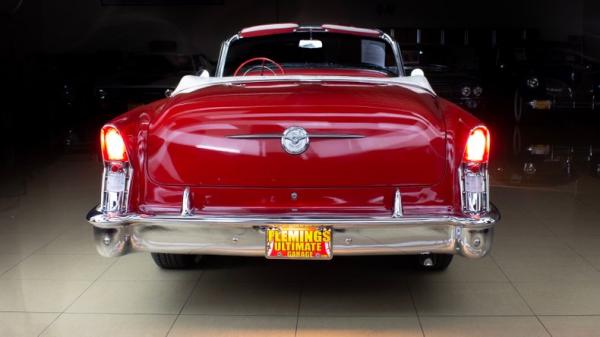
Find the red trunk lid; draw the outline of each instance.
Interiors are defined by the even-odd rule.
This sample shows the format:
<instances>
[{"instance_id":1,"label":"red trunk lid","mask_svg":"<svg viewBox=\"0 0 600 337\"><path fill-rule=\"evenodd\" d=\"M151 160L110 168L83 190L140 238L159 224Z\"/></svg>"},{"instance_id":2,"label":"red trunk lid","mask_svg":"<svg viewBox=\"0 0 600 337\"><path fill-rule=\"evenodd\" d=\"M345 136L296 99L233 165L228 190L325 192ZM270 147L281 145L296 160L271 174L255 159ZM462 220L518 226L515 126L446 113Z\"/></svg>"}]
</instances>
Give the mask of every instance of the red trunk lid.
<instances>
[{"instance_id":1,"label":"red trunk lid","mask_svg":"<svg viewBox=\"0 0 600 337\"><path fill-rule=\"evenodd\" d=\"M149 127L147 154L147 168L149 177L157 184L168 185L237 187L335 187L433 185L440 180L446 170L445 129L433 96L397 86L355 83L328 83L267 82L239 85L221 85L178 96L154 120ZM279 135L292 126L305 128L311 140L306 151L298 155L289 154L283 148ZM351 135L360 138L336 138ZM333 138L316 138L327 134Z\"/></svg>"}]
</instances>

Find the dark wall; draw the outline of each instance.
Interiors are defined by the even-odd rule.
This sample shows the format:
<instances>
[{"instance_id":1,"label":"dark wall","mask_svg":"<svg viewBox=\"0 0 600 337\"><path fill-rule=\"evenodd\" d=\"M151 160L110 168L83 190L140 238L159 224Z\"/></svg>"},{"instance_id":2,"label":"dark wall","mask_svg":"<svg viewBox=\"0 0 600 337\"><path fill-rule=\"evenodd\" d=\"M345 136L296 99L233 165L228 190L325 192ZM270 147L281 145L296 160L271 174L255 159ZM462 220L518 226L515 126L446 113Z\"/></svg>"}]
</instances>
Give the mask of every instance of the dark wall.
<instances>
[{"instance_id":1,"label":"dark wall","mask_svg":"<svg viewBox=\"0 0 600 337\"><path fill-rule=\"evenodd\" d=\"M586 0L585 2L583 22L584 38L584 42L585 48L588 54L600 59L600 1L594 0Z\"/></svg>"},{"instance_id":2,"label":"dark wall","mask_svg":"<svg viewBox=\"0 0 600 337\"><path fill-rule=\"evenodd\" d=\"M43 49L48 52L113 48L118 49L144 49L150 40L175 40L181 52L205 53L215 58L220 42L241 27L265 23L290 21L306 23L330 22L363 26L388 27L438 27L533 28L541 30L543 39L564 40L571 35L581 35L584 0L530 0L480 1L424 0L412 2L405 1L277 0L258 0L242 1L224 0L222 5L144 6L101 6L100 0L45 0L43 10Z\"/></svg>"},{"instance_id":3,"label":"dark wall","mask_svg":"<svg viewBox=\"0 0 600 337\"><path fill-rule=\"evenodd\" d=\"M44 5L44 50L49 51L90 50L104 49L137 50L145 48L150 40L174 40L181 52L211 53L215 54L221 41L225 36L235 33L239 27L260 23L277 21L277 1L272 0L262 1L225 1L223 5L140 6L101 6L100 0L67 0L63 1L46 1ZM55 18L61 16L66 10L78 14L63 20L56 22Z\"/></svg>"},{"instance_id":4,"label":"dark wall","mask_svg":"<svg viewBox=\"0 0 600 337\"><path fill-rule=\"evenodd\" d=\"M23 89L27 87L25 81L33 74L29 68L31 56L40 50L42 46L39 21L41 21L41 3L34 1L7 0L0 3L0 40L2 44L2 51L0 55L0 73L2 77L0 88L3 99L3 104L0 110L0 172L14 165L19 154L18 148L30 135L31 128L25 133L19 117L23 102L29 102L26 98L27 94ZM44 125L42 113L30 120L30 125Z\"/></svg>"}]
</instances>

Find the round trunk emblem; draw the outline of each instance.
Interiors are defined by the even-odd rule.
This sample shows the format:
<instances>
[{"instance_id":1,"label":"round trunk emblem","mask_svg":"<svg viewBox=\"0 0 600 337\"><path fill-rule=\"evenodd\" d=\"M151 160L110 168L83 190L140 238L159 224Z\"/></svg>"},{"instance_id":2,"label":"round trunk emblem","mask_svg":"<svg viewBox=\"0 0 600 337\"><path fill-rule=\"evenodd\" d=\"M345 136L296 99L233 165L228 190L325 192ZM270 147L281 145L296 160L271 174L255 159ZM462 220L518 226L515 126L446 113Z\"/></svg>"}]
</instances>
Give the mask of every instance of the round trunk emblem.
<instances>
[{"instance_id":1,"label":"round trunk emblem","mask_svg":"<svg viewBox=\"0 0 600 337\"><path fill-rule=\"evenodd\" d=\"M305 152L308 147L309 143L309 138L308 134L305 129L299 127L290 127L285 130L281 139L282 146L286 152L296 155Z\"/></svg>"}]
</instances>

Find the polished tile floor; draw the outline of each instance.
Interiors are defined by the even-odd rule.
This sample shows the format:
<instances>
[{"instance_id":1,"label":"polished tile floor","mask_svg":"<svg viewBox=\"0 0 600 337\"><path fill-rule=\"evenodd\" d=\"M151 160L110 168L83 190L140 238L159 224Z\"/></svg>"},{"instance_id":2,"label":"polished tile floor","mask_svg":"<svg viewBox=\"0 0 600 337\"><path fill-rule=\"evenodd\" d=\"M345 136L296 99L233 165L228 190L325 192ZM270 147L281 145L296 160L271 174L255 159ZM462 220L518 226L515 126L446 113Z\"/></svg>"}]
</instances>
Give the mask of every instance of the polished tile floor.
<instances>
[{"instance_id":1,"label":"polished tile floor","mask_svg":"<svg viewBox=\"0 0 600 337\"><path fill-rule=\"evenodd\" d=\"M493 199L503 213L492 255L482 260L455 259L448 272L430 274L412 271L404 258L338 258L326 263L216 257L205 258L198 270L166 272L155 267L148 254L135 254L109 260L98 256L92 244L91 229L84 220L84 214L98 199L99 167L93 159L80 156L69 156L33 174L29 180L26 194L17 199L0 199L0 337L36 336L80 337L93 336L168 336L173 337L196 336L425 336L503 336L518 337L553 336L557 337L600 336L600 180L581 178L576 183L556 188L493 188Z\"/></svg>"}]
</instances>

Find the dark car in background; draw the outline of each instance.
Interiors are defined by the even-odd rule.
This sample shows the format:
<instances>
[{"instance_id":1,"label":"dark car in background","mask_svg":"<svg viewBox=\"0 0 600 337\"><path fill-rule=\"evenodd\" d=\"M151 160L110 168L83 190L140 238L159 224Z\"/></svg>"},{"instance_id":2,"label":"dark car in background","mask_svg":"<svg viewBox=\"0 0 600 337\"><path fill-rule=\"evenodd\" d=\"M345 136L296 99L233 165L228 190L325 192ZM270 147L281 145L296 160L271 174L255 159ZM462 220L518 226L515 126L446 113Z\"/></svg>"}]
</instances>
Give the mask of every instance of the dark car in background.
<instances>
[{"instance_id":1,"label":"dark car in background","mask_svg":"<svg viewBox=\"0 0 600 337\"><path fill-rule=\"evenodd\" d=\"M600 144L596 133L589 133L590 126L595 125L599 108L597 101L600 69L595 61L580 52L576 44L561 44L538 41L519 40L521 41L505 41L495 50L496 74L490 77L494 83L496 103L504 120L497 120L502 125L499 137L503 138L503 149L498 149L496 164L499 170L493 170L496 181L513 185L556 185L573 181L582 174L600 176Z\"/></svg>"},{"instance_id":2,"label":"dark car in background","mask_svg":"<svg viewBox=\"0 0 600 337\"><path fill-rule=\"evenodd\" d=\"M96 82L101 77L117 68L122 59L120 53L108 52L94 52L92 53L66 53L49 55L36 62L43 79L46 90L44 99L47 104L46 111L48 122L60 126L52 129L52 133L49 135L48 142L53 148L62 149L66 148L71 149L80 144L85 143L84 139L91 128L98 124L95 120L98 119L93 108L94 104L93 89Z\"/></svg>"},{"instance_id":3,"label":"dark car in background","mask_svg":"<svg viewBox=\"0 0 600 337\"><path fill-rule=\"evenodd\" d=\"M445 97L457 104L465 107L473 113L483 108L485 101L484 89L478 66L479 64L477 50L473 48L462 46L439 46L413 45L411 46L405 46L402 51L404 59L404 65L408 74L414 69L418 68L422 69L429 80L431 85L438 95Z\"/></svg>"},{"instance_id":4,"label":"dark car in background","mask_svg":"<svg viewBox=\"0 0 600 337\"><path fill-rule=\"evenodd\" d=\"M174 89L183 75L198 74L204 70L211 71L215 65L205 55L195 55L171 52L135 52L126 53L114 51L97 51L99 52L54 55L44 60L42 66L47 89L48 118L61 127L54 128L50 137L53 146L59 150L75 151L88 150L97 145L97 137L91 135L106 122L121 112L164 97L170 90Z\"/></svg>"},{"instance_id":5,"label":"dark car in background","mask_svg":"<svg viewBox=\"0 0 600 337\"><path fill-rule=\"evenodd\" d=\"M536 44L532 46L511 47L502 50L499 54L503 75L503 80L505 88L513 88L513 118L517 122L527 119L537 119L562 114L571 114L575 112L581 112L593 115L598 108L598 96L600 81L600 69L597 61L587 57L572 47L564 46L550 46L542 44Z\"/></svg>"},{"instance_id":6,"label":"dark car in background","mask_svg":"<svg viewBox=\"0 0 600 337\"><path fill-rule=\"evenodd\" d=\"M407 73L417 68L423 70L436 93L458 104L479 115L484 109L488 98L483 69L484 61L481 56L483 48L490 46L492 42L490 30L483 31L461 28L395 28L385 29L400 43L404 61L404 66Z\"/></svg>"},{"instance_id":7,"label":"dark car in background","mask_svg":"<svg viewBox=\"0 0 600 337\"><path fill-rule=\"evenodd\" d=\"M171 53L132 53L125 56L121 65L111 73L98 80L94 89L96 111L107 121L120 112L129 110L137 106L165 97L168 92L176 87L182 76L195 73L201 68L198 62L192 55Z\"/></svg>"}]
</instances>

